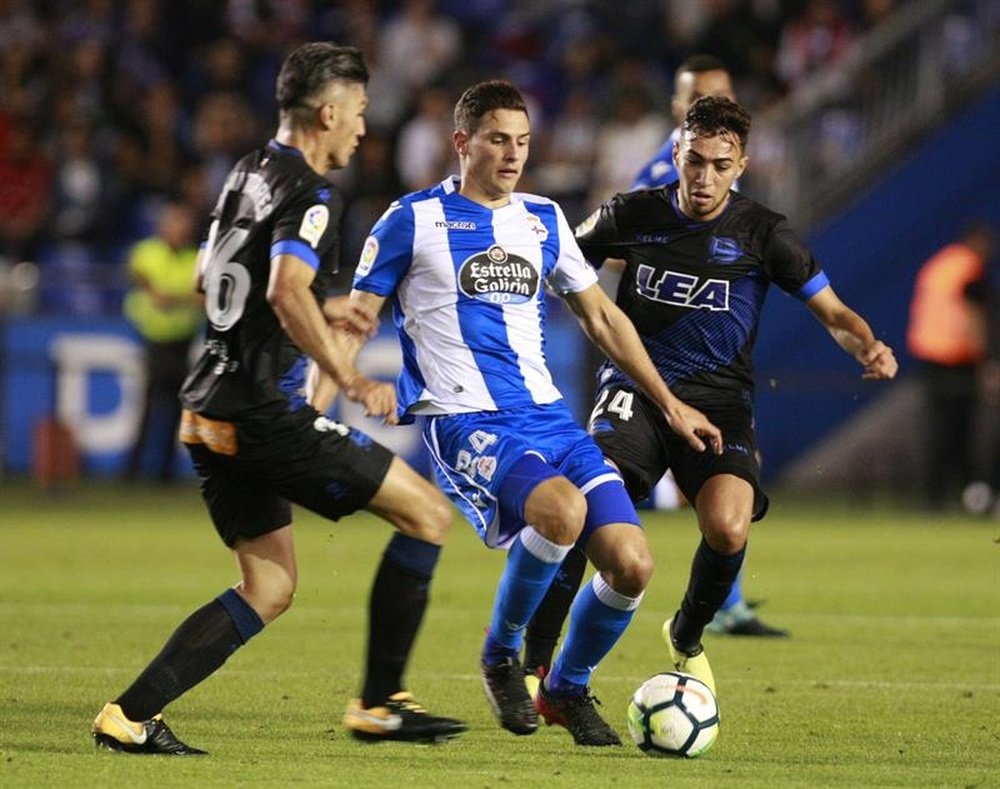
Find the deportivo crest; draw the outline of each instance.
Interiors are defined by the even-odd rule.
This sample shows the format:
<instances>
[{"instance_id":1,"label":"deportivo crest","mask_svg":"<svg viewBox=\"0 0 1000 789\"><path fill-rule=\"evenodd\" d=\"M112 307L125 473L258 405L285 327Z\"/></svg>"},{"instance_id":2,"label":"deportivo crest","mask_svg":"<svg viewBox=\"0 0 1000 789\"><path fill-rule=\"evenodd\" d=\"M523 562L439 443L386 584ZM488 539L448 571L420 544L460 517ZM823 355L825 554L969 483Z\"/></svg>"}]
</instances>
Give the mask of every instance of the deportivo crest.
<instances>
[{"instance_id":1,"label":"deportivo crest","mask_svg":"<svg viewBox=\"0 0 1000 789\"><path fill-rule=\"evenodd\" d=\"M529 229L538 240L539 242L543 242L548 238L549 232L540 218L536 215L529 213L525 215Z\"/></svg>"},{"instance_id":2,"label":"deportivo crest","mask_svg":"<svg viewBox=\"0 0 1000 789\"><path fill-rule=\"evenodd\" d=\"M299 236L309 243L312 248L316 249L328 225L329 219L329 211L326 205L316 204L307 209L303 216L299 231Z\"/></svg>"},{"instance_id":3,"label":"deportivo crest","mask_svg":"<svg viewBox=\"0 0 1000 789\"><path fill-rule=\"evenodd\" d=\"M529 301L536 295L539 285L539 273L525 258L507 253L500 245L493 245L487 250L471 256L461 264L458 274L458 283L462 293L469 297L495 304L522 303Z\"/></svg>"}]
</instances>

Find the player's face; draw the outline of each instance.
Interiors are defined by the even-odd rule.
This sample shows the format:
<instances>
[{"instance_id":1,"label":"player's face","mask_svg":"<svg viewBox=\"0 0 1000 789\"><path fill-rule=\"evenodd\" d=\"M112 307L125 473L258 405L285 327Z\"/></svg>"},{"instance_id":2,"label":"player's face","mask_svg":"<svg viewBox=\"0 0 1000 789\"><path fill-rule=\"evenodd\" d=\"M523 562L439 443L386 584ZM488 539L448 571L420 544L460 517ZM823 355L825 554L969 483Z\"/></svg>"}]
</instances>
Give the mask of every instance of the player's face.
<instances>
[{"instance_id":1,"label":"player's face","mask_svg":"<svg viewBox=\"0 0 1000 789\"><path fill-rule=\"evenodd\" d=\"M676 123L680 125L691 105L699 98L706 96L719 96L735 100L731 77L727 71L720 69L701 72L682 72L677 78L675 85L675 93L672 99L672 112Z\"/></svg>"},{"instance_id":2,"label":"player's face","mask_svg":"<svg viewBox=\"0 0 1000 789\"><path fill-rule=\"evenodd\" d=\"M461 161L462 185L460 191L464 196L494 208L506 204L519 179L528 156L530 137L530 127L527 114L520 110L498 109L488 113L482 118L476 131L470 135L462 131L455 131L454 142Z\"/></svg>"},{"instance_id":3,"label":"player's face","mask_svg":"<svg viewBox=\"0 0 1000 789\"><path fill-rule=\"evenodd\" d=\"M688 217L701 221L709 221L722 213L728 201L730 190L734 182L743 172L748 162L737 137L729 132L711 136L683 133L674 148L674 162L679 174L678 200L681 209Z\"/></svg>"},{"instance_id":4,"label":"player's face","mask_svg":"<svg viewBox=\"0 0 1000 789\"><path fill-rule=\"evenodd\" d=\"M368 103L365 86L361 83L337 81L331 84L326 97L330 112L327 130L328 145L327 154L329 169L338 169L346 166L357 148L361 137L365 134L364 114Z\"/></svg>"}]
</instances>

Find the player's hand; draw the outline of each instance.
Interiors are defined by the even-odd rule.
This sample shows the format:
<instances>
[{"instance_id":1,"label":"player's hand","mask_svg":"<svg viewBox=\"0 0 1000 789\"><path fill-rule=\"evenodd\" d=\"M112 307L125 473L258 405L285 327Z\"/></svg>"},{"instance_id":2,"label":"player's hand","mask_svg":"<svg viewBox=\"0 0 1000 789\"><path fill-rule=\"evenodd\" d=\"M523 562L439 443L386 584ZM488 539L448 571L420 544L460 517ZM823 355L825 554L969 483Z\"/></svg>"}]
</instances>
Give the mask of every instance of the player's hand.
<instances>
[{"instance_id":1,"label":"player's hand","mask_svg":"<svg viewBox=\"0 0 1000 789\"><path fill-rule=\"evenodd\" d=\"M864 348L858 356L857 359L864 369L863 378L873 380L886 380L894 378L898 370L898 363L891 348L877 339Z\"/></svg>"},{"instance_id":2,"label":"player's hand","mask_svg":"<svg viewBox=\"0 0 1000 789\"><path fill-rule=\"evenodd\" d=\"M664 414L670 428L683 438L695 449L700 452L710 447L715 454L722 454L722 435L720 429L713 424L703 413L677 399L670 408L664 410Z\"/></svg>"},{"instance_id":3,"label":"player's hand","mask_svg":"<svg viewBox=\"0 0 1000 789\"><path fill-rule=\"evenodd\" d=\"M395 387L391 384L377 381L358 375L342 388L347 398L364 406L366 416L382 416L385 423L393 425L398 424L398 418L396 414L397 405Z\"/></svg>"},{"instance_id":4,"label":"player's hand","mask_svg":"<svg viewBox=\"0 0 1000 789\"><path fill-rule=\"evenodd\" d=\"M377 330L379 325L378 315L370 308L356 302L351 302L348 295L329 297L323 303L322 311L330 327L343 329L362 336L373 337Z\"/></svg>"}]
</instances>

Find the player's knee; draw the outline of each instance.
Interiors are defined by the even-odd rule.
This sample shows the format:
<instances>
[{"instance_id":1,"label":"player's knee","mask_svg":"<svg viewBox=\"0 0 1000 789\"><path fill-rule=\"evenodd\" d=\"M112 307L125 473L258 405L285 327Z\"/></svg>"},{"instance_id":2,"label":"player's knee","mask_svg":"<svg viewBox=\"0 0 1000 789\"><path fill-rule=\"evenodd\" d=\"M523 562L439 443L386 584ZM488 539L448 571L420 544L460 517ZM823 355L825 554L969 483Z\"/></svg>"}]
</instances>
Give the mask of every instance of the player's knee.
<instances>
[{"instance_id":1,"label":"player's knee","mask_svg":"<svg viewBox=\"0 0 1000 789\"><path fill-rule=\"evenodd\" d=\"M255 579L251 582L244 581L242 589L244 596L265 623L271 622L290 608L294 600L295 592L295 583L291 578L272 576L265 579Z\"/></svg>"},{"instance_id":2,"label":"player's knee","mask_svg":"<svg viewBox=\"0 0 1000 789\"><path fill-rule=\"evenodd\" d=\"M453 511L447 499L437 489L432 489L432 494L421 504L417 519L415 536L420 539L433 544L440 545L444 543L451 528L453 517Z\"/></svg>"},{"instance_id":3,"label":"player's knee","mask_svg":"<svg viewBox=\"0 0 1000 789\"><path fill-rule=\"evenodd\" d=\"M710 521L704 531L705 537L709 545L714 551L726 555L737 553L745 547L747 540L749 528L749 523L741 518L735 517L731 518L717 518Z\"/></svg>"},{"instance_id":4,"label":"player's knee","mask_svg":"<svg viewBox=\"0 0 1000 789\"><path fill-rule=\"evenodd\" d=\"M574 543L582 531L587 512L586 498L574 484L565 478L557 477L546 481L536 489L538 496L533 492L525 509L526 520L541 534L550 541L560 545L568 545Z\"/></svg>"},{"instance_id":5,"label":"player's knee","mask_svg":"<svg viewBox=\"0 0 1000 789\"><path fill-rule=\"evenodd\" d=\"M614 590L624 595L635 597L642 593L648 585L654 572L654 562L646 544L642 542L634 545L628 544L619 549L609 569L610 584Z\"/></svg>"}]
</instances>

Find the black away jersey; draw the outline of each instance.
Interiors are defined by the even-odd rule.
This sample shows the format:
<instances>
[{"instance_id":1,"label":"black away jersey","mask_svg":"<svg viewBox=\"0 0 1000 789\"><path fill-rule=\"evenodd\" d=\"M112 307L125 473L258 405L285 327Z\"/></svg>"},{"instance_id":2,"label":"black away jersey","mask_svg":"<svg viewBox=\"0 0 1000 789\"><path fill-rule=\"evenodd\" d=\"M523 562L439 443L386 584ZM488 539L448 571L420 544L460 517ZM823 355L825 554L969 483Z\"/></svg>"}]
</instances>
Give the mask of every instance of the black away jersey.
<instances>
[{"instance_id":1,"label":"black away jersey","mask_svg":"<svg viewBox=\"0 0 1000 789\"><path fill-rule=\"evenodd\" d=\"M724 212L712 221L699 222L686 217L677 206L677 183L665 187L616 195L576 229L576 237L586 257L597 266L607 258L624 258L626 265L617 294L617 305L630 317L661 376L679 397L693 404L749 402L752 397L752 349L768 285L772 282L805 302L829 283L818 263L790 227L784 217L733 191ZM609 361L600 371L600 383L633 383Z\"/></svg>"},{"instance_id":2,"label":"black away jersey","mask_svg":"<svg viewBox=\"0 0 1000 789\"><path fill-rule=\"evenodd\" d=\"M339 263L339 226L342 204L331 184L309 167L297 149L271 141L267 146L243 157L231 171L212 215L213 221L203 253L202 277L208 325L204 346L182 389L181 398L184 407L210 417L231 418L278 409L291 412L303 405L307 357L289 340L266 298L271 259L278 254L295 254L318 272L310 288L321 302Z\"/></svg>"}]
</instances>

